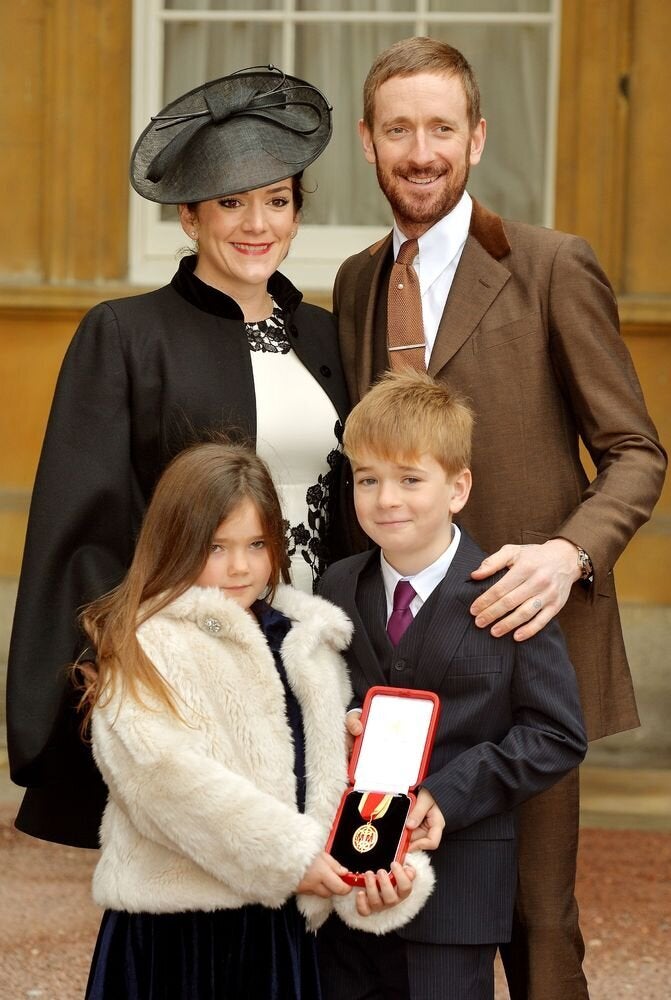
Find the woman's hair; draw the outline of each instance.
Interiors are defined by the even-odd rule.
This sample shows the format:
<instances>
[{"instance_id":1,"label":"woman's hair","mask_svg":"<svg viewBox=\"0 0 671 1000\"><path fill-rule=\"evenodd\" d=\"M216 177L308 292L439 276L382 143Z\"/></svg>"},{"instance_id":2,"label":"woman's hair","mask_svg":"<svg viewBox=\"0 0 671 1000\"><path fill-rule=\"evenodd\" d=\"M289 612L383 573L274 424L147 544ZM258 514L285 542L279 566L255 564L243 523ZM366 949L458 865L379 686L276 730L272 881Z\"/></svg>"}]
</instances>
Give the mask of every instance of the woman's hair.
<instances>
[{"instance_id":1,"label":"woman's hair","mask_svg":"<svg viewBox=\"0 0 671 1000\"><path fill-rule=\"evenodd\" d=\"M303 171L291 177L292 185L292 191L295 210L295 214L298 214L302 209L304 201L304 193L305 193L302 182Z\"/></svg>"},{"instance_id":2,"label":"woman's hair","mask_svg":"<svg viewBox=\"0 0 671 1000\"><path fill-rule=\"evenodd\" d=\"M211 442L198 444L184 450L169 464L159 480L143 521L131 565L123 582L110 593L86 606L79 619L97 652L96 667L74 665L83 691L81 706L85 711L84 728L96 703L110 690L110 681L120 682L121 690L140 701L142 690L176 712L173 692L141 648L136 636L137 627L193 585L205 566L217 527L245 500L251 500L260 515L271 564L268 596L270 601L280 580L289 581L283 516L271 475L265 463L247 446Z\"/></svg>"}]
</instances>

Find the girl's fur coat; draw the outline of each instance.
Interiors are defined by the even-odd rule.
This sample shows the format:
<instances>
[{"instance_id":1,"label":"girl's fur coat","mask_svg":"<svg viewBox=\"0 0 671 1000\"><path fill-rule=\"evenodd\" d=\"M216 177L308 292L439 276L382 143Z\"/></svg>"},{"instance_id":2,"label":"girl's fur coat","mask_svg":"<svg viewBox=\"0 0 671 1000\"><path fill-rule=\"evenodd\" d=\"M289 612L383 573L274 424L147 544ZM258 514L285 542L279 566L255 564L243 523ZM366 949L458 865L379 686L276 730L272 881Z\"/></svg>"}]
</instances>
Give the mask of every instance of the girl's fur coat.
<instances>
[{"instance_id":1,"label":"girl's fur coat","mask_svg":"<svg viewBox=\"0 0 671 1000\"><path fill-rule=\"evenodd\" d=\"M92 732L94 756L110 792L101 828L101 856L94 875L94 898L102 907L133 912L171 912L233 908L255 903L279 908L293 893L312 860L322 850L346 782L345 711L352 693L341 652L349 642L352 623L330 602L281 586L272 604L294 622L282 646L282 659L303 714L307 786L305 814L297 812L292 736L285 712L283 685L264 637L253 618L214 588L193 587L142 625L137 634L144 650L175 692L180 719L143 694L144 705L115 691L94 709ZM412 919L432 889L432 878L426 858L418 852L410 856L418 874L410 897L392 909L366 919L357 916L353 892L345 897L298 896L299 907L314 930L325 920L334 904L345 922L381 934Z\"/></svg>"}]
</instances>

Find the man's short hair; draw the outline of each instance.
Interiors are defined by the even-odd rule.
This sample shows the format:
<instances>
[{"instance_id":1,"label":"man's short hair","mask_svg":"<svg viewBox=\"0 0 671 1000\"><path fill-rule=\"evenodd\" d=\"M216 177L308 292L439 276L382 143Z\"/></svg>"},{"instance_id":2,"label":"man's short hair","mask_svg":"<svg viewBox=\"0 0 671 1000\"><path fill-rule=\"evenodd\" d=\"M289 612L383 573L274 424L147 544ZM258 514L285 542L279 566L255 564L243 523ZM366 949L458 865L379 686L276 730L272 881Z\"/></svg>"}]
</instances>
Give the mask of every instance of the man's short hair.
<instances>
[{"instance_id":1,"label":"man's short hair","mask_svg":"<svg viewBox=\"0 0 671 1000\"><path fill-rule=\"evenodd\" d=\"M474 415L465 398L446 385L437 383L427 374L411 372L388 372L380 378L353 409L346 421L343 441L346 455L354 463L368 451L383 460L395 462L416 461L421 455L429 454L443 467L447 475L454 476L470 466Z\"/></svg>"},{"instance_id":2,"label":"man's short hair","mask_svg":"<svg viewBox=\"0 0 671 1000\"><path fill-rule=\"evenodd\" d=\"M460 79L466 96L468 120L471 130L475 129L481 119L479 87L472 68L461 52L446 43L426 37L413 37L399 41L378 55L371 67L364 83L363 96L363 116L366 127L373 129L375 96L379 87L391 77L408 77L423 73L454 75Z\"/></svg>"}]
</instances>

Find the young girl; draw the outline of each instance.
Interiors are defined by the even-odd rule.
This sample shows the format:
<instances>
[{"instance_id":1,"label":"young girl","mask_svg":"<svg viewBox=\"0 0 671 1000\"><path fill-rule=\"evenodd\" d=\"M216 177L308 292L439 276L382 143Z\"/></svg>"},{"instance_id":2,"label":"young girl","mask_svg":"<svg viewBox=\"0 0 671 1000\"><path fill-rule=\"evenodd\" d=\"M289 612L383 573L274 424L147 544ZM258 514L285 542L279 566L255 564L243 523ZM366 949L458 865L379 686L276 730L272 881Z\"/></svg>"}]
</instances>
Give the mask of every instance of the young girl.
<instances>
[{"instance_id":1,"label":"young girl","mask_svg":"<svg viewBox=\"0 0 671 1000\"><path fill-rule=\"evenodd\" d=\"M352 893L340 877L346 870L322 850L346 780L344 718L351 691L340 651L348 644L352 624L335 606L281 584L287 572L282 515L268 469L255 454L241 446L200 444L180 454L165 471L148 508L130 570L120 588L86 608L82 621L98 653L97 672L85 682L94 756L110 792L100 832L101 854L92 882L95 900L105 909L87 988L87 1000L205 1000L242 997L312 1000L320 996L311 930L321 925L337 898L347 922L371 920L371 929L386 930L395 904L394 926L410 919L412 870L395 865L396 890L388 879L371 880L366 892Z\"/></svg>"}]
</instances>

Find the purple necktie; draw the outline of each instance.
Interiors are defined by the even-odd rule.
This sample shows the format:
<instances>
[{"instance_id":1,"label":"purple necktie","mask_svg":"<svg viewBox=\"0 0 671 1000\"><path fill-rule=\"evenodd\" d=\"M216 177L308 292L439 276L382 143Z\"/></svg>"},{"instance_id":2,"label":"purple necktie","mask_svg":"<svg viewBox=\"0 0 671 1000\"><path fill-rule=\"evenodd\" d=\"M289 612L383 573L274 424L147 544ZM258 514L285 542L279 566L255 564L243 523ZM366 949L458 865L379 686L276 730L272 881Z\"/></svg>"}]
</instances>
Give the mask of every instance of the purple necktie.
<instances>
[{"instance_id":1,"label":"purple necktie","mask_svg":"<svg viewBox=\"0 0 671 1000\"><path fill-rule=\"evenodd\" d=\"M393 645L398 646L405 632L413 620L413 616L410 610L410 604L416 595L416 591L408 581L400 580L396 586L393 599L393 610L387 625L387 633Z\"/></svg>"}]
</instances>

